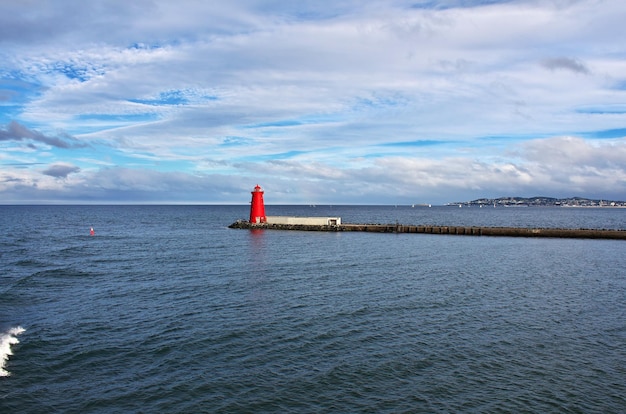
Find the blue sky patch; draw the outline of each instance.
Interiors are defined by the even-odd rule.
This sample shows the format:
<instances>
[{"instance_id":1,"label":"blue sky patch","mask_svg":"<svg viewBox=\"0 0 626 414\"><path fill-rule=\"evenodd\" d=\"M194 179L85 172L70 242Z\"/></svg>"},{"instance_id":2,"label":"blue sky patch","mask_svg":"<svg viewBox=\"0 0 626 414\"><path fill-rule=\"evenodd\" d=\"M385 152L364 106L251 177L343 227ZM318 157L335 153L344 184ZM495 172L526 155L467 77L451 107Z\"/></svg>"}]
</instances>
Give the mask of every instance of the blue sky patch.
<instances>
[{"instance_id":1,"label":"blue sky patch","mask_svg":"<svg viewBox=\"0 0 626 414\"><path fill-rule=\"evenodd\" d=\"M581 135L590 138L605 139L622 138L626 137L626 128L619 128L617 129L612 129L597 131L586 132L579 135Z\"/></svg>"},{"instance_id":2,"label":"blue sky patch","mask_svg":"<svg viewBox=\"0 0 626 414\"><path fill-rule=\"evenodd\" d=\"M616 83L613 87L613 89L620 90L626 90L626 80L624 80Z\"/></svg>"},{"instance_id":3,"label":"blue sky patch","mask_svg":"<svg viewBox=\"0 0 626 414\"><path fill-rule=\"evenodd\" d=\"M151 99L129 99L129 102L137 103L154 106L167 105L184 105L189 103L189 100L184 96L183 92L177 90L172 91L161 92L157 98Z\"/></svg>"},{"instance_id":4,"label":"blue sky patch","mask_svg":"<svg viewBox=\"0 0 626 414\"><path fill-rule=\"evenodd\" d=\"M250 125L243 127L246 128L252 129L259 128L283 127L289 127L302 125L301 121L291 120L279 120L281 121L276 121L260 123Z\"/></svg>"},{"instance_id":5,"label":"blue sky patch","mask_svg":"<svg viewBox=\"0 0 626 414\"><path fill-rule=\"evenodd\" d=\"M83 67L79 67L67 64L59 63L56 67L56 71L57 71L65 75L68 79L77 80L81 82L85 82L91 78L91 74L89 70Z\"/></svg>"},{"instance_id":6,"label":"blue sky patch","mask_svg":"<svg viewBox=\"0 0 626 414\"><path fill-rule=\"evenodd\" d=\"M9 102L13 104L19 104L26 103L33 99L37 98L41 93L42 85L28 80L20 73L14 73L12 74L7 74L8 76L0 79L0 105L5 111L6 106L3 105L4 102Z\"/></svg>"},{"instance_id":7,"label":"blue sky patch","mask_svg":"<svg viewBox=\"0 0 626 414\"><path fill-rule=\"evenodd\" d=\"M413 141L404 141L384 143L378 146L385 147L423 147L440 145L453 144L449 141L429 140L417 140Z\"/></svg>"},{"instance_id":8,"label":"blue sky patch","mask_svg":"<svg viewBox=\"0 0 626 414\"><path fill-rule=\"evenodd\" d=\"M159 115L152 113L142 113L140 114L81 114L76 117L76 120L81 121L105 121L111 123L118 123L123 124L127 123L144 122L153 121L159 119Z\"/></svg>"},{"instance_id":9,"label":"blue sky patch","mask_svg":"<svg viewBox=\"0 0 626 414\"><path fill-rule=\"evenodd\" d=\"M245 137L231 136L224 138L221 144L219 145L222 147L236 147L249 145L254 142L253 140Z\"/></svg>"}]
</instances>

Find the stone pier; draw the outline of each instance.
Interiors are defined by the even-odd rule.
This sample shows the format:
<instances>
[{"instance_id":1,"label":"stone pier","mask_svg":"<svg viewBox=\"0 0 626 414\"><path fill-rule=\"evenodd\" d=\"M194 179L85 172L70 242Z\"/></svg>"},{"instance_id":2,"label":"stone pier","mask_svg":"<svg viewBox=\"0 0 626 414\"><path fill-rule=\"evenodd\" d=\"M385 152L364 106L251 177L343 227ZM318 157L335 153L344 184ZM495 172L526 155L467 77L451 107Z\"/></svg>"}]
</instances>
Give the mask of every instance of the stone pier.
<instances>
[{"instance_id":1,"label":"stone pier","mask_svg":"<svg viewBox=\"0 0 626 414\"><path fill-rule=\"evenodd\" d=\"M479 236L533 237L570 238L603 239L615 239L626 240L626 230L598 229L529 228L509 227L445 226L388 224L314 224L250 223L246 221L240 220L228 226L234 229L257 229L280 230L312 231L345 232L355 231L360 232L395 233L414 233L429 234Z\"/></svg>"}]
</instances>

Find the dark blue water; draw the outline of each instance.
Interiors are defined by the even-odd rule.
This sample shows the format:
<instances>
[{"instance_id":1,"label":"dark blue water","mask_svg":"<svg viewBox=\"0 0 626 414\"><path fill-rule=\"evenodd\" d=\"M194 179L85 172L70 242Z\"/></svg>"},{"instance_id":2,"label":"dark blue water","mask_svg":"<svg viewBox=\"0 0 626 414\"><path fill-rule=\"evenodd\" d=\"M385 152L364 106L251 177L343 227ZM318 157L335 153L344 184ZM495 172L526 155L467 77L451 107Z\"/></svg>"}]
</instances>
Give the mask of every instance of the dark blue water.
<instances>
[{"instance_id":1,"label":"dark blue water","mask_svg":"<svg viewBox=\"0 0 626 414\"><path fill-rule=\"evenodd\" d=\"M626 241L610 240L498 238L416 234L340 233L230 230L226 226L249 213L245 206L0 206L0 364L0 412L39 413L342 412L488 412L623 413L626 408ZM318 206L266 206L267 215L339 215L344 222L626 229L626 210L547 208L496 209ZM88 236L92 225L97 235Z\"/></svg>"}]
</instances>

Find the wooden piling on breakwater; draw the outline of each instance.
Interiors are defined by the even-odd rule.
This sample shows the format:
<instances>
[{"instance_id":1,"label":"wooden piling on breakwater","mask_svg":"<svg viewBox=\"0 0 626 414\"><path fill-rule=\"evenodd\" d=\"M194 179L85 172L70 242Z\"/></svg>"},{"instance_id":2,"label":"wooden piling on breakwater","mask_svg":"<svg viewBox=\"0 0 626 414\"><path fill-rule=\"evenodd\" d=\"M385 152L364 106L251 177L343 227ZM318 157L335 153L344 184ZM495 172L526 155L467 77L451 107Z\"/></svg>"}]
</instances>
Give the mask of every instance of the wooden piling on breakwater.
<instances>
[{"instance_id":1,"label":"wooden piling on breakwater","mask_svg":"<svg viewBox=\"0 0 626 414\"><path fill-rule=\"evenodd\" d=\"M246 221L239 220L228 227L238 229L264 229L310 231L346 232L351 231L389 233L411 233L457 235L486 236L525 237L577 238L600 239L615 239L626 240L626 230L596 229L533 228L504 227L458 226L434 226L390 224L351 224L327 225L281 224L259 223L252 224Z\"/></svg>"}]
</instances>

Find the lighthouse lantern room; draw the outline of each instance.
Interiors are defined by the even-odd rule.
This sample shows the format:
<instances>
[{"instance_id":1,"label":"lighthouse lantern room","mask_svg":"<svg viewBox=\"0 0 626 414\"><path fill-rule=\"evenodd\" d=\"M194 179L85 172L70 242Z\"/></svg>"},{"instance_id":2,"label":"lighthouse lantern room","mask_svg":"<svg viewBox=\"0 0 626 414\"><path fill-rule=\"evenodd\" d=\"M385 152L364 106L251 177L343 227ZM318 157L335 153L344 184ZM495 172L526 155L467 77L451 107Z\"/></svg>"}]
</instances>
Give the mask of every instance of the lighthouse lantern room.
<instances>
[{"instance_id":1,"label":"lighthouse lantern room","mask_svg":"<svg viewBox=\"0 0 626 414\"><path fill-rule=\"evenodd\" d=\"M254 224L257 223L265 223L267 219L266 218L265 213L263 196L264 192L258 184L257 184L253 191L251 192L252 196L250 214L250 223Z\"/></svg>"}]
</instances>

